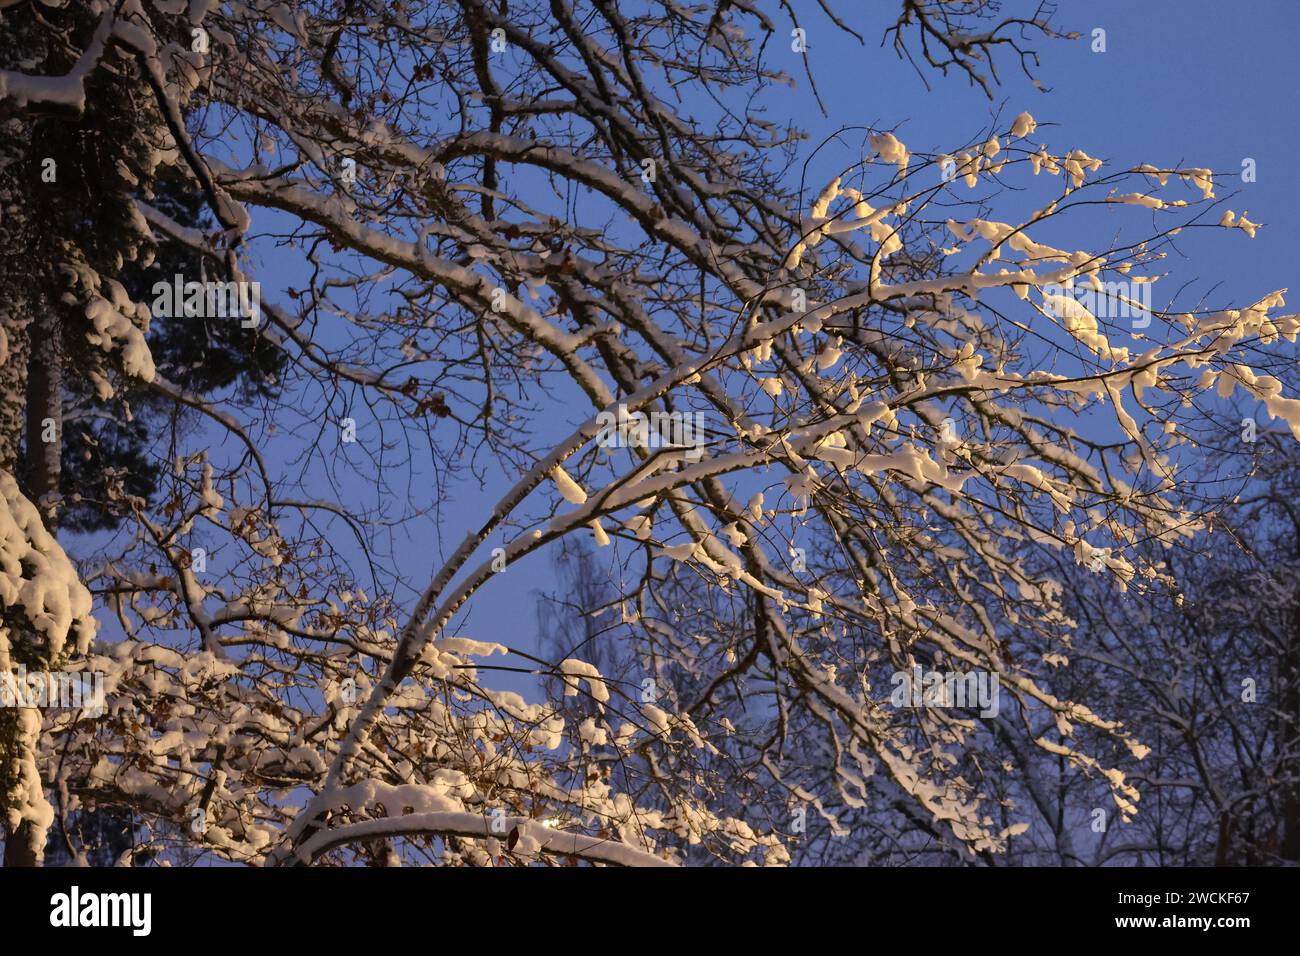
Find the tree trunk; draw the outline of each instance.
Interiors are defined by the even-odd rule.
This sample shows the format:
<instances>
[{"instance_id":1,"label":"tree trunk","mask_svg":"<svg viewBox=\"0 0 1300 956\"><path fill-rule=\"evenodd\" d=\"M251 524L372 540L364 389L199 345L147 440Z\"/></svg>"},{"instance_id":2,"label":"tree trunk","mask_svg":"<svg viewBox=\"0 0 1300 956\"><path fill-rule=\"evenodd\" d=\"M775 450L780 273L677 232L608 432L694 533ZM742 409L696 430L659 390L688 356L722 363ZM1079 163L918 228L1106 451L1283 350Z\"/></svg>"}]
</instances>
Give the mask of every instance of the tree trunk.
<instances>
[{"instance_id":1,"label":"tree trunk","mask_svg":"<svg viewBox=\"0 0 1300 956\"><path fill-rule=\"evenodd\" d=\"M35 867L40 865L31 843L31 822L23 821L16 831L10 831L6 824L4 867Z\"/></svg>"},{"instance_id":2,"label":"tree trunk","mask_svg":"<svg viewBox=\"0 0 1300 956\"><path fill-rule=\"evenodd\" d=\"M57 313L47 312L37 317L31 326L29 369L27 379L26 438L26 476L27 494L39 509L47 529L54 533L57 525L57 498L60 488L62 437L62 366L60 324Z\"/></svg>"}]
</instances>

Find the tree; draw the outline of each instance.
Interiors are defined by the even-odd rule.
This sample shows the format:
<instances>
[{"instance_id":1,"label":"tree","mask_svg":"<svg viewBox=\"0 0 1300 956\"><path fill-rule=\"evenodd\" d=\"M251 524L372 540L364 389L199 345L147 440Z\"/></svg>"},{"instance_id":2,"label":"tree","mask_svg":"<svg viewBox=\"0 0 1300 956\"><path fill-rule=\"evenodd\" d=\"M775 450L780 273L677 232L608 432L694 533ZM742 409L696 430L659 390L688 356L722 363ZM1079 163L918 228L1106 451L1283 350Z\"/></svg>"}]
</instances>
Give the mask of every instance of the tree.
<instances>
[{"instance_id":1,"label":"tree","mask_svg":"<svg viewBox=\"0 0 1300 956\"><path fill-rule=\"evenodd\" d=\"M148 501L157 482L156 467L143 453L147 437L175 427L183 407L174 396L148 390L148 380L160 371L181 389L207 393L235 384L243 400L272 388L283 357L263 339L232 332L229 323L210 324L196 336L193 318L157 315L150 330L136 310L118 313L123 303L143 301L156 278L200 269L198 256L166 238L157 241L139 215L132 197L144 195L186 229L203 227L202 198L166 169L156 182L156 137L147 125L156 121L131 70L107 69L86 77L84 106L77 115L35 113L7 124L13 136L0 176L0 190L7 199L4 279L6 372L12 392L26 392L9 406L16 415L5 431L5 462L26 497L40 503L46 529L84 531L115 527L123 516L123 496ZM16 65L35 52L54 70L69 66L68 51L43 26L83 41L95 31L96 18L74 7L40 13L29 7L9 14L3 49L5 65ZM5 842L12 855L26 844L18 839ZM96 832L114 831L101 820L87 828ZM68 294L69 279L82 287L80 296ZM126 342L113 356L116 339Z\"/></svg>"},{"instance_id":2,"label":"tree","mask_svg":"<svg viewBox=\"0 0 1300 956\"><path fill-rule=\"evenodd\" d=\"M149 378L154 369L139 326L141 315L113 275L148 234L139 230L128 189L152 173L149 145L134 114L148 108L133 77L105 69L85 84L80 107L91 121L84 125L45 116L6 123L14 135L0 187L8 205L5 227L5 340L19 346L6 360L9 394L24 394L12 407L23 410L22 429L7 435L5 466L15 468L19 433L23 439L21 482L12 492L37 505L43 538L56 530L62 498L63 416L65 356L74 356L103 399L113 392L107 378L117 372ZM76 63L76 45L103 43L95 18L70 10L51 13L58 35L42 29L42 17L33 10L8 14L3 45L4 65L17 65L33 54L57 72ZM60 620L54 632L40 623L41 597L26 599L33 623L47 638L31 633L15 645L4 641L4 663L54 670L69 623ZM6 820L6 864L29 865L41 851L44 823L11 813ZM13 795L28 787L26 770L8 763L23 760L24 745L7 746L0 784ZM27 718L8 710L0 738L21 739ZM27 574L17 569L6 606L14 602L19 587L43 586L19 584ZM22 507L10 520L24 523L29 514ZM7 557L19 563L27 558L21 548ZM118 367L108 355L116 344ZM58 555L55 544L40 548Z\"/></svg>"},{"instance_id":3,"label":"tree","mask_svg":"<svg viewBox=\"0 0 1300 956\"><path fill-rule=\"evenodd\" d=\"M17 491L5 495L23 547L58 561L80 631L78 666L105 674L110 706L101 721L27 708L5 746L19 758L8 813L39 832L53 815L43 792L138 815L138 854L196 845L229 859L270 864L553 861L636 864L702 860L785 862L803 835L784 822L804 803L813 845L882 807L913 823L919 833L880 851L992 858L1029 825L997 804L1006 773L991 708L1021 719L1017 743L1096 775L1126 818L1140 796L1118 765L1148 751L1132 726L1051 690L1076 628L1049 557L1133 595L1169 586L1170 569L1144 545L1188 542L1213 511L1176 481L1219 384L1235 383L1300 434L1300 407L1266 371L1300 327L1276 292L1238 310L1141 305L1177 230L1218 229L1243 242L1257 224L1217 209L1211 170L1145 165L1119 170L1040 134L1028 112L996 123L972 141L926 152L886 129L845 128L842 173L809 194L786 167L799 135L768 123L753 95L784 78L766 43L790 34L747 4L625 11L610 3L460 3L251 3L224 9L88 5L93 31L37 23L65 60L0 74L0 98L24 121L41 106L87 111L92 78L114 66L140 88L129 122L205 200L220 232L205 236L123 185L138 219L239 283L262 282L260 335L286 354L282 384L256 412L148 374L138 336L124 332L124 373L197 410L228 436L169 449L154 500L108 489L124 516L113 555L85 578L126 634L89 644L89 606ZM459 616L529 554L590 536L611 567L635 660L656 665L629 687L579 656L543 662L525 648L462 636ZM412 596L408 569L386 562L382 527L426 528L425 459L437 476L496 467L514 481ZM907 2L893 37L919 29L926 61L978 73L1013 35L1054 32L1040 13L988 23L993 5ZM562 695L535 704L489 680L500 653L559 683ZM301 266L290 279L254 261L253 222ZM26 572L0 598L39 634L53 630L16 597ZM363 477L376 503L360 505L340 487ZM196 568L196 548L220 556L220 574ZM76 287L77 306L108 279ZM142 312L114 288L106 303ZM980 698L952 695L969 676Z\"/></svg>"}]
</instances>

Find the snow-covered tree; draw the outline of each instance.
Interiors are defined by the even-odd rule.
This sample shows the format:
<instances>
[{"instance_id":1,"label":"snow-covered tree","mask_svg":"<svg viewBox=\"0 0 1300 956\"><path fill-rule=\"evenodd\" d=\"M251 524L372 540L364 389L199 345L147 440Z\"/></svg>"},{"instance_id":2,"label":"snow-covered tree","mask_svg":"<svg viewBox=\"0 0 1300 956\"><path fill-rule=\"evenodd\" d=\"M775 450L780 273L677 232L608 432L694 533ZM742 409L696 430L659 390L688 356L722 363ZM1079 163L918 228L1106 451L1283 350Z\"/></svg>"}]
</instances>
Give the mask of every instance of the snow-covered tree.
<instances>
[{"instance_id":1,"label":"snow-covered tree","mask_svg":"<svg viewBox=\"0 0 1300 956\"><path fill-rule=\"evenodd\" d=\"M761 96L788 68L802 68L798 25L745 3L659 8L591 2L89 2L73 23L20 3L35 51L0 70L0 117L27 130L45 110L85 115L101 73L132 90L119 138L140 152L111 188L128 207L130 236L177 243L232 283L260 283L260 309L226 318L286 356L280 388L252 408L220 388L201 394L159 372L143 329L177 297L133 300L109 261L69 259L60 336L103 360L82 372L108 395L140 383L204 416L207 430L167 440L153 498L111 487L126 521L76 575L33 504L4 474L1 670L21 659L106 674L105 715L22 708L3 736L7 827L36 849L55 816L91 806L130 808L139 820L137 859L180 845L251 863L783 862L806 833L837 836L885 806L965 854L995 855L1030 822L998 801L1009 762L989 762L992 715L941 697L898 704L894 679L918 670L995 679L1003 713L1050 730L1017 739L1104 782L1120 818L1137 813L1140 793L1118 765L1148 752L1135 727L1051 689L1075 634L1060 574L1095 575L1121 596L1170 586L1163 550L1193 539L1212 509L1177 480L1216 395L1236 386L1300 435L1300 406L1267 371L1300 328L1276 291L1236 309L1147 296L1178 230L1219 229L1224 242L1250 241L1257 224L1216 204L1214 172L1198 167L1105 164L1022 111L963 143L904 143L894 130L845 127L854 152L832 180L805 191L790 163L802 139L765 119ZM592 541L617 590L605 609L628 636L634 669L609 678L581 654L546 661L513 635L461 633L464 616L525 558L575 539ZM906 2L893 38L919 33L923 62L987 83L1004 48L1028 64L1025 35L1053 33L1039 15L989 22L993 4ZM420 581L390 557L391 528L430 542L441 481L493 472L507 484L477 504L472 531ZM211 230L181 223L156 200L150 178L163 168L206 198ZM555 697L501 689L495 667L530 670L553 681Z\"/></svg>"}]
</instances>

